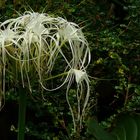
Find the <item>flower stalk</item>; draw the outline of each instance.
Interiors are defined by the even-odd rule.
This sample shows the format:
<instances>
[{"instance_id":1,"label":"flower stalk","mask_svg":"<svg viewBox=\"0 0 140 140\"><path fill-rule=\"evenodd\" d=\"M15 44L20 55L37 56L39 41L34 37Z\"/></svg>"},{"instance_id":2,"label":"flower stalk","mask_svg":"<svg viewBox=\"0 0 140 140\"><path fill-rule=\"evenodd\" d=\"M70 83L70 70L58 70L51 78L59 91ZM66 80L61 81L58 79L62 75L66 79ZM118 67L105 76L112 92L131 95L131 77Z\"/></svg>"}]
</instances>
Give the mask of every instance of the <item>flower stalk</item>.
<instances>
[{"instance_id":1,"label":"flower stalk","mask_svg":"<svg viewBox=\"0 0 140 140\"><path fill-rule=\"evenodd\" d=\"M25 140L25 135L24 137L25 131L25 126L26 112L26 106L27 100L26 102L27 98L26 100L27 93L25 92L27 92L24 88L20 87L22 88L19 88L19 105L18 120L18 136L17 140Z\"/></svg>"}]
</instances>

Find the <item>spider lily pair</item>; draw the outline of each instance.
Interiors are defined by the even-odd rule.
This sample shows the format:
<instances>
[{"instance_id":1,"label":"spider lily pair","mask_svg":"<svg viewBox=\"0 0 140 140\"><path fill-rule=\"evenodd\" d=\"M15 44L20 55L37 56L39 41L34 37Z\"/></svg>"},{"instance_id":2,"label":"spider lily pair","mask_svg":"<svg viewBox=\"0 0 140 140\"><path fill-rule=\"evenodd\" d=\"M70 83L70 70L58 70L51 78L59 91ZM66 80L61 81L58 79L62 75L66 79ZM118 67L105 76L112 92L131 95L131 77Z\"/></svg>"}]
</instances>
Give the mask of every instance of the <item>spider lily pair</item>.
<instances>
[{"instance_id":1,"label":"spider lily pair","mask_svg":"<svg viewBox=\"0 0 140 140\"><path fill-rule=\"evenodd\" d=\"M37 79L44 89L51 91L61 88L63 85L67 85L66 98L69 105L73 120L74 124L74 129L76 129L76 121L81 123L84 116L86 107L89 99L89 95L90 89L88 76L86 72L86 69L90 62L90 50L87 42L81 30L77 24L68 21L60 17L52 17L48 15L41 13L41 14L33 12L26 12L17 18L13 18L6 21L0 24L0 62L1 60L0 68L1 80L0 84L1 88L1 96L3 96L5 92L5 77L8 72L8 68L10 69L10 73L14 73L10 67L14 68L16 72L20 73L21 80L23 88L27 85L31 92L32 88L31 82L32 80L30 75L34 74L39 79ZM55 69L55 65L57 61L61 61L65 62L64 69L62 73L57 75L64 75L62 83L57 87L50 89L47 87L46 78L51 79L58 76L52 76L51 72ZM77 98L77 115L74 114L72 106L70 103L68 95L69 95L69 90L73 81L76 81L77 86L77 90L76 94ZM10 65L10 61L14 61L16 65ZM85 91L86 95L83 95ZM82 108L81 103L83 103ZM84 99L81 97L84 96Z\"/></svg>"}]
</instances>

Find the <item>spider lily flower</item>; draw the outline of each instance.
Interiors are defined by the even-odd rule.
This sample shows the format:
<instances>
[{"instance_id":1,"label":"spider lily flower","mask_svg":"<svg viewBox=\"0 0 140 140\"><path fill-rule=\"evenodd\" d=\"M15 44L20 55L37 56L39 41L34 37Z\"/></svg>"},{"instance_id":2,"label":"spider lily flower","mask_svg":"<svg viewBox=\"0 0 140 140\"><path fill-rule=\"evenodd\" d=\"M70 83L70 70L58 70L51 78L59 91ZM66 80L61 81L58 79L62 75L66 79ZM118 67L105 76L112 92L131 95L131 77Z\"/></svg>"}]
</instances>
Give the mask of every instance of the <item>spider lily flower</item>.
<instances>
[{"instance_id":1,"label":"spider lily flower","mask_svg":"<svg viewBox=\"0 0 140 140\"><path fill-rule=\"evenodd\" d=\"M73 68L74 75L75 73L75 78L78 85L83 79L85 79L87 75L86 76L86 72L80 70L74 69Z\"/></svg>"},{"instance_id":2,"label":"spider lily flower","mask_svg":"<svg viewBox=\"0 0 140 140\"><path fill-rule=\"evenodd\" d=\"M71 86L72 82L76 81L77 87L78 116L76 117L78 121L82 121L89 97L89 92L90 90L89 85L89 81L88 76L86 72L86 69L90 62L91 57L90 54L90 50L88 46L88 43L85 38L80 27L76 24L72 22L68 22L67 20L60 17L52 17L46 14L41 13L41 14L33 12L26 12L23 14L16 18L10 19L0 24L0 59L2 63L0 67L3 71L1 75L3 82L2 91L5 92L5 81L6 69L6 65L9 65L8 60L10 59L18 63L18 67L15 68L21 75L22 86L25 87L25 86L29 87L30 91L32 91L32 87L31 80L32 77L37 78L37 80L41 84L43 88L50 91L58 89L67 84L66 98L68 102L73 118L74 124L76 125L75 115L73 114L73 110L71 106L68 98L69 90ZM48 79L52 79L60 76L62 77L62 83L56 87L52 88L53 89L48 89L47 85ZM55 64L59 63L56 61L61 61L65 62L63 71L59 74L54 76L51 74L53 70L57 69ZM81 98L84 93L84 89L86 93L84 102ZM81 108L81 101L84 104ZM16 67L14 66L8 66L11 67Z\"/></svg>"},{"instance_id":3,"label":"spider lily flower","mask_svg":"<svg viewBox=\"0 0 140 140\"><path fill-rule=\"evenodd\" d=\"M82 122L84 118L86 109L89 99L90 94L90 90L89 79L87 74L85 70L71 69L70 72L69 79L67 87L66 96L67 101L71 112L74 125L74 130L76 133L77 127L78 126L79 128L77 129L81 129L82 127ZM73 108L69 100L69 91L71 87L71 85L73 81L73 79L75 79L77 86L76 94L77 100L77 113L75 116L73 109ZM84 105L81 105L82 104Z\"/></svg>"},{"instance_id":4,"label":"spider lily flower","mask_svg":"<svg viewBox=\"0 0 140 140\"><path fill-rule=\"evenodd\" d=\"M9 53L8 49L11 44L18 44L14 41L16 40L14 39L18 37L16 33L14 32L9 28L8 28L4 30L0 30L0 63L1 61L0 66L0 79L1 77L0 85L0 89L1 87L0 92L0 108L2 105L1 100L2 102L2 97L4 97L5 89L5 79L6 63L6 54L8 53L10 56L10 52ZM13 50L9 50L11 51Z\"/></svg>"}]
</instances>

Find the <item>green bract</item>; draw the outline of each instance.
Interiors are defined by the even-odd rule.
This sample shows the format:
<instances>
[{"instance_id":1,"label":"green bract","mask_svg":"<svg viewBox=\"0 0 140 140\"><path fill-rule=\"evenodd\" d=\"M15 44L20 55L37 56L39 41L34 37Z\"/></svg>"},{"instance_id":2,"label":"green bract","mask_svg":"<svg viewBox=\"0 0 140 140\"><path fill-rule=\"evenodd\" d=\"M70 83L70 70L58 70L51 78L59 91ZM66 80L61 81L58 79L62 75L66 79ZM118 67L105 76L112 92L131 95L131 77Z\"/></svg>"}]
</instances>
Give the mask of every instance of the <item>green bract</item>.
<instances>
[{"instance_id":1,"label":"green bract","mask_svg":"<svg viewBox=\"0 0 140 140\"><path fill-rule=\"evenodd\" d=\"M1 87L2 95L4 95L5 89L5 75L7 74L8 68L10 68L10 72L14 73L10 67L14 67L16 73L20 73L21 81L23 87L28 87L32 92L31 78L33 73L37 79L44 89L51 91L51 90L55 90L61 87L65 84L67 84L67 93L66 97L70 107L71 111L73 117L74 125L76 125L75 121L81 121L83 117L88 100L89 96L89 81L88 77L86 73L86 69L90 61L90 51L86 40L80 28L77 24L68 21L60 17L55 18L43 13L25 12L25 13L17 18L10 19L0 24L0 58L1 62L2 62L0 66L1 70L1 78L2 76ZM61 61L65 61L65 67L62 73L60 73L60 77L64 74L62 83L50 90L47 86L47 80L56 77L51 74L58 60L57 58L61 58ZM77 86L78 116L75 116L72 110L72 108L69 102L68 96L68 92L72 83L76 79ZM81 110L81 103L83 91L87 92L86 93L84 102ZM11 65L11 61L14 61L16 65Z\"/></svg>"}]
</instances>

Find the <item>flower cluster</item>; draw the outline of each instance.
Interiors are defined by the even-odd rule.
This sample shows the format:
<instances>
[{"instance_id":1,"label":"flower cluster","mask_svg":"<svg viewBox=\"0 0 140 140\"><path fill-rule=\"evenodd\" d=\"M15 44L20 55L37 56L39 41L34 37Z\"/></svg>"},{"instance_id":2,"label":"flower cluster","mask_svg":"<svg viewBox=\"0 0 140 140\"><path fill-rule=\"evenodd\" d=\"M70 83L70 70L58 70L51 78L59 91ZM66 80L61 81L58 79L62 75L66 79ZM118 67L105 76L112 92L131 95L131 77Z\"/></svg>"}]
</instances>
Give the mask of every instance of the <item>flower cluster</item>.
<instances>
[{"instance_id":1,"label":"flower cluster","mask_svg":"<svg viewBox=\"0 0 140 140\"><path fill-rule=\"evenodd\" d=\"M87 42L82 32L80 27L76 24L72 22L68 22L67 20L60 17L52 17L46 14L42 13L29 12L25 12L24 14L16 18L9 19L2 23L0 23L0 62L1 60L0 69L1 80L0 83L1 88L0 90L3 96L5 89L5 80L6 70L9 64L8 60L10 59L18 63L18 67L14 66L16 71L20 72L22 85L24 87L26 82L31 92L32 90L31 80L29 73L32 67L39 79L37 79L44 89L51 91L51 90L55 90L62 87L63 85L67 84L66 98L68 102L72 115L74 123L74 127L76 128L76 121L80 121L81 123L85 110L89 97L89 80L86 71L87 66L90 62L90 50ZM47 80L53 78L51 73L53 70L58 57L62 57L60 58L66 63L64 71L63 71L66 75L61 84L56 87L52 89L48 89L46 82L44 74L47 75ZM77 84L77 91L78 109L78 113L79 111L77 118L74 114L68 98L68 94L73 80L75 80ZM86 91L85 100L81 110L81 94L83 94L83 85L86 85ZM66 55L70 53L70 56Z\"/></svg>"}]
</instances>

